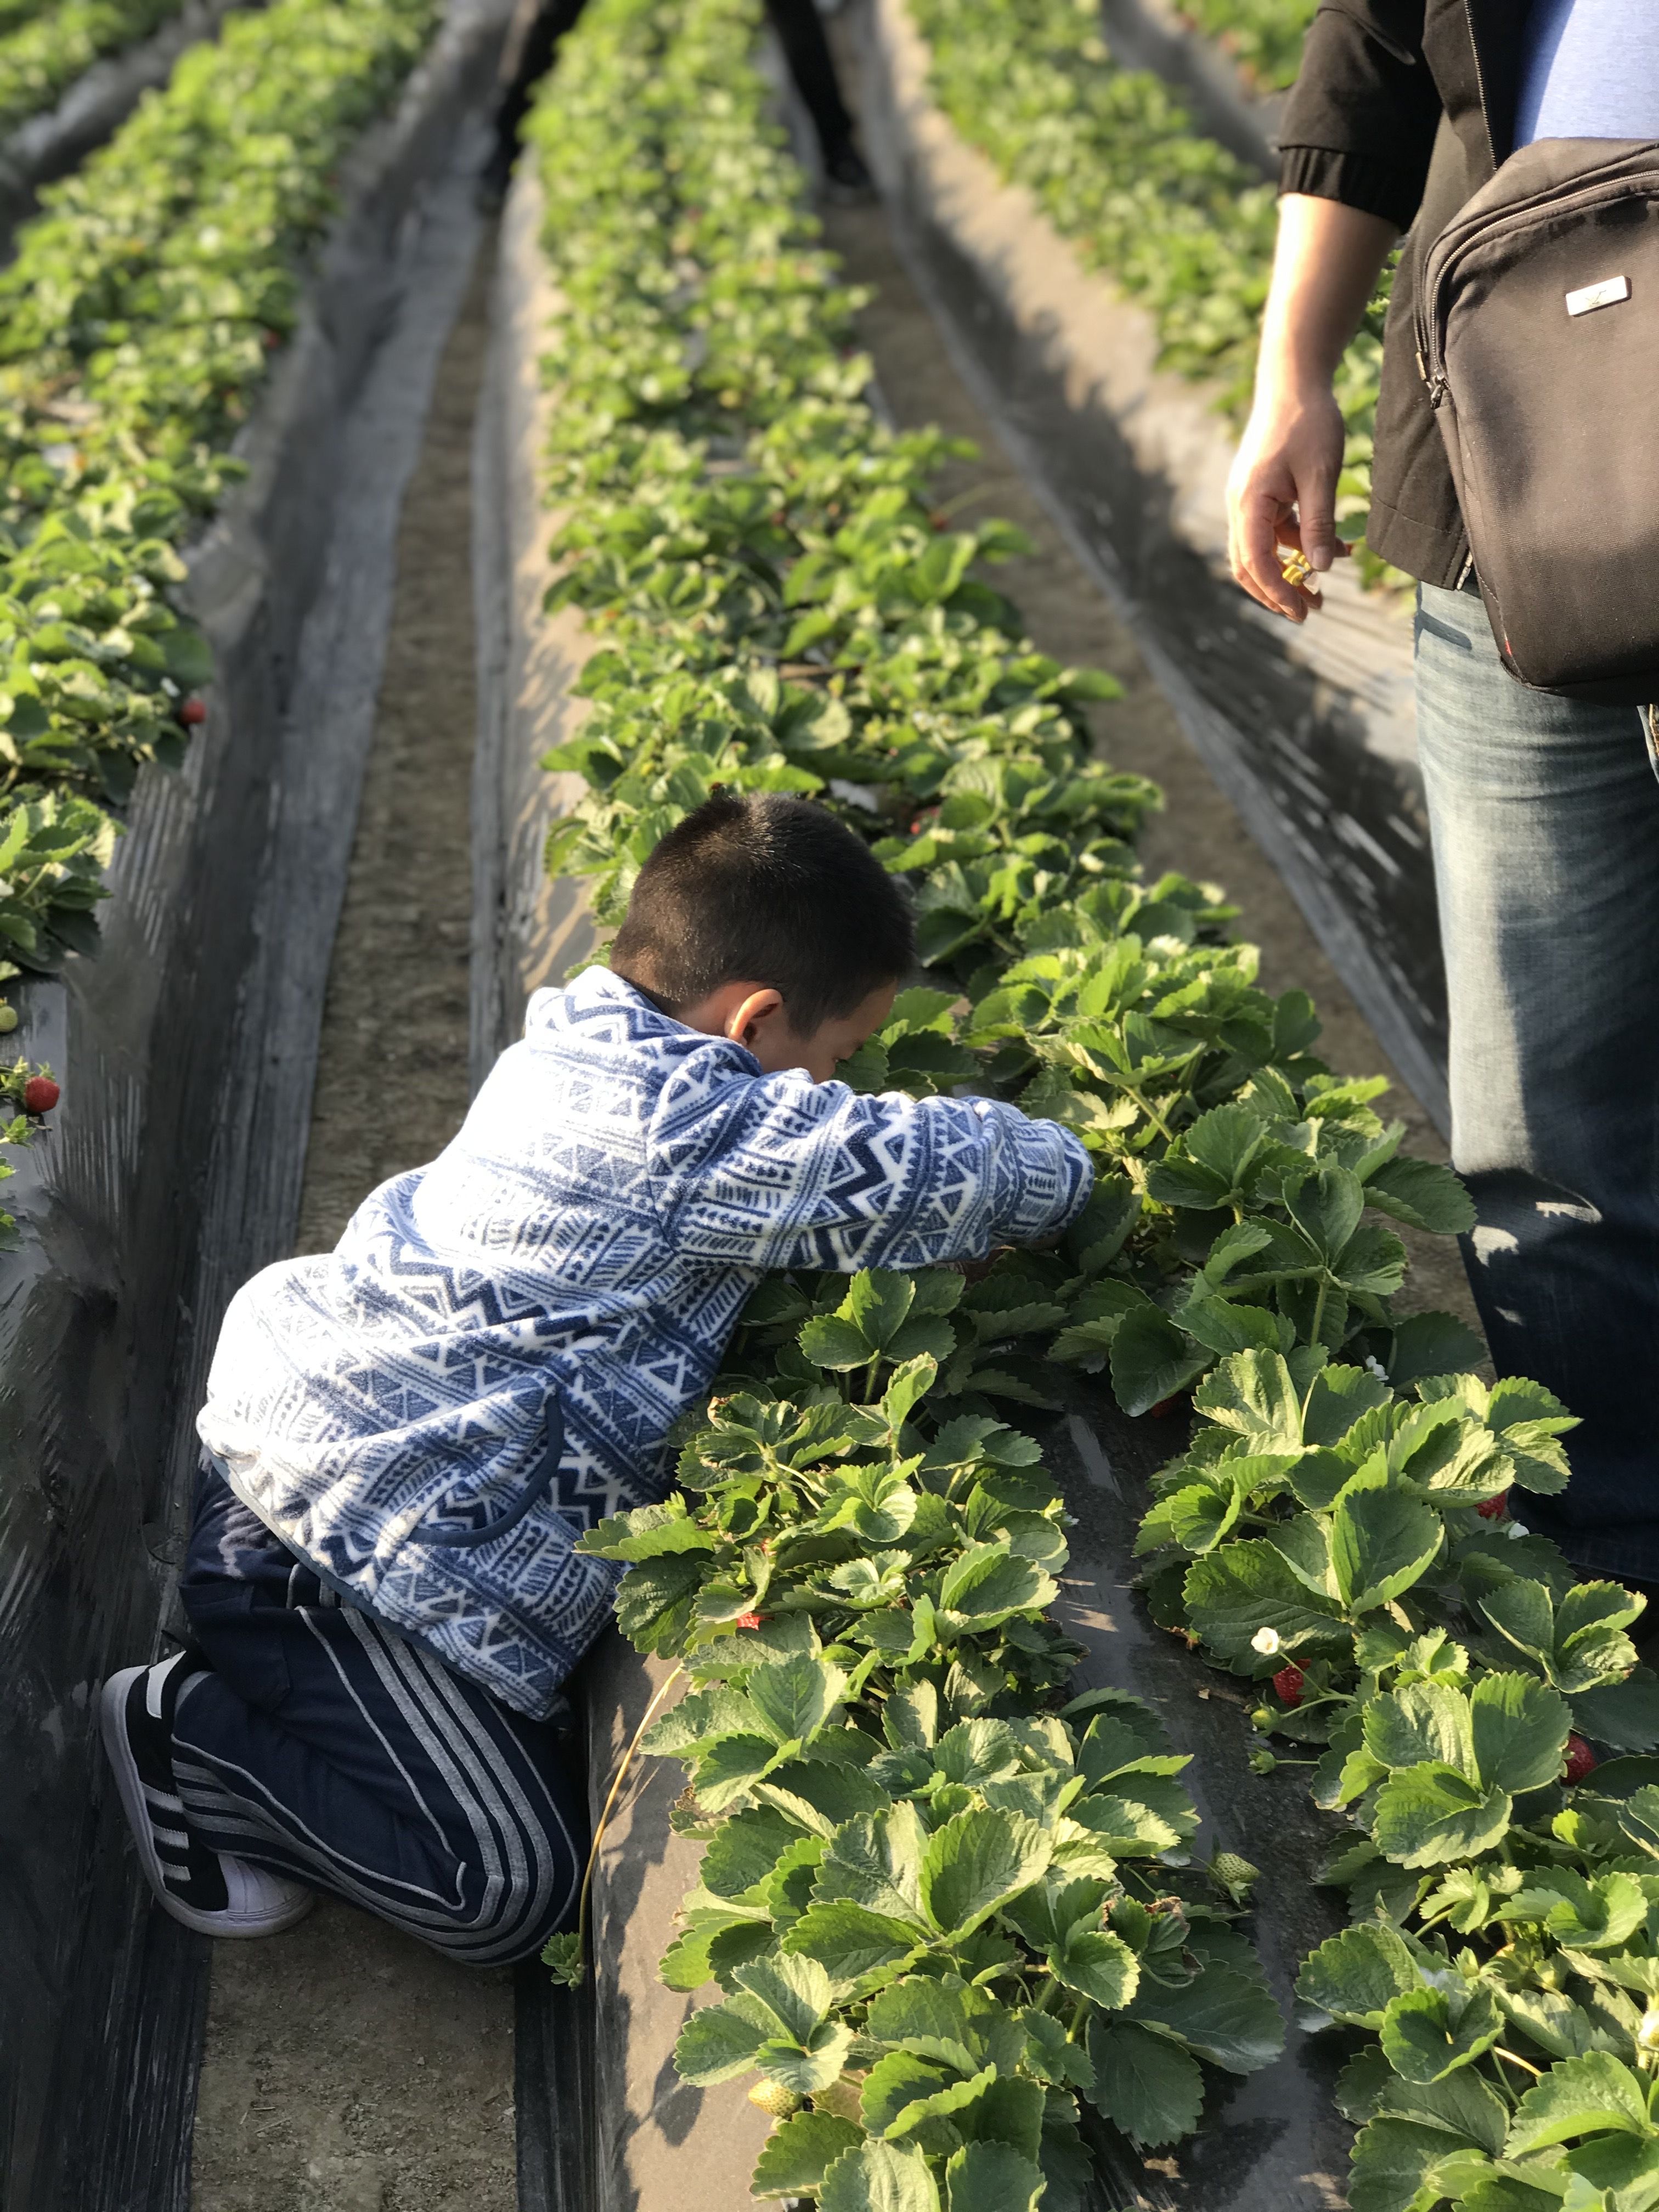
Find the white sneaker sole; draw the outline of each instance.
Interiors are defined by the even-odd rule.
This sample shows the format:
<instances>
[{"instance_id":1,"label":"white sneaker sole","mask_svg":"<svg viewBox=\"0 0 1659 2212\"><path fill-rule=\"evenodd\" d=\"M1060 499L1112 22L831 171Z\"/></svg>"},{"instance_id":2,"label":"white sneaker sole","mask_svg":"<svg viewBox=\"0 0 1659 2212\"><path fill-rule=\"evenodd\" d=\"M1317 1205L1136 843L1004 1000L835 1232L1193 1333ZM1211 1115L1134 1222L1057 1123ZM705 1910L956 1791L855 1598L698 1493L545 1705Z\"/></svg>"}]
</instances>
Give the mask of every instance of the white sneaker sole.
<instances>
[{"instance_id":1,"label":"white sneaker sole","mask_svg":"<svg viewBox=\"0 0 1659 2212\"><path fill-rule=\"evenodd\" d=\"M315 1904L315 1893L295 1885L296 1900L266 1916L230 1911L204 1911L185 1904L169 1890L150 1832L150 1814L141 1777L125 1731L125 1708L131 1684L149 1669L132 1666L118 1671L105 1682L100 1697L100 1733L135 1844L139 1865L159 1905L172 1918L193 1931L216 1938L251 1939L282 1933L304 1917Z\"/></svg>"}]
</instances>

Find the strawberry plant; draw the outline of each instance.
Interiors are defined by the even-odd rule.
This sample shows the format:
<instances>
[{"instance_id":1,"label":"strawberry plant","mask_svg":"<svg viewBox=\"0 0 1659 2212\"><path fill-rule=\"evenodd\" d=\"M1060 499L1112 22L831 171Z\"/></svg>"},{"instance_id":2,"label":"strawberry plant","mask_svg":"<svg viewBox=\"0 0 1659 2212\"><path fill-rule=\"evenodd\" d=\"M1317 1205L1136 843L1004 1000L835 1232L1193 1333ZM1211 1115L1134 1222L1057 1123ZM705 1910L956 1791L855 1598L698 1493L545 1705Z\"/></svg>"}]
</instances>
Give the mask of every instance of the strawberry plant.
<instances>
[{"instance_id":1,"label":"strawberry plant","mask_svg":"<svg viewBox=\"0 0 1659 2212\"><path fill-rule=\"evenodd\" d=\"M726 2002L694 2012L676 2052L681 2073L704 2085L758 2069L768 2110L801 2112L769 2144L755 2186L836 2189L824 2177L838 2158L861 2177L913 2166L913 2191L984 2167L1016 2203L1077 2202L1089 2170L1076 2130L1079 2093L1145 2145L1171 2142L1196 2124L1204 2063L1240 2074L1267 2063L1283 2041L1278 2011L1235 1921L1240 1869L1194 1867L1188 1848L1198 1822L1158 1721L1140 1700L1109 1690L1063 1698L1078 1649L1044 1618L1066 1557L1060 1505L1042 1477L1037 1445L994 1419L934 1408L939 1358L950 1344L939 1315L962 1291L960 1276L856 1276L838 1310L799 1328L797 1396L741 1394L715 1402L680 1456L681 1495L601 1525L584 1548L627 1563L617 1619L639 1646L678 1656L694 1689L645 1739L692 1769L677 1825L707 1841L702 1882L662 1968L672 1988L719 1983Z\"/></svg>"},{"instance_id":2,"label":"strawberry plant","mask_svg":"<svg viewBox=\"0 0 1659 2212\"><path fill-rule=\"evenodd\" d=\"M79 173L49 188L0 281L0 441L8 466L0 524L0 644L8 673L0 699L0 791L27 804L71 793L119 803L143 761L175 762L200 709L191 695L212 673L204 641L173 604L184 572L177 550L240 472L228 450L270 367L269 339L286 337L296 314L305 256L334 210L331 171L413 64L436 18L434 0L355 0L344 8L283 0L276 7L230 21L218 41L197 46ZM25 902L45 919L53 901Z\"/></svg>"},{"instance_id":3,"label":"strawberry plant","mask_svg":"<svg viewBox=\"0 0 1659 2212\"><path fill-rule=\"evenodd\" d=\"M46 110L95 62L146 37L178 9L181 0L46 0L46 3L16 6L0 11L0 134L9 134L28 118Z\"/></svg>"},{"instance_id":4,"label":"strawberry plant","mask_svg":"<svg viewBox=\"0 0 1659 2212\"><path fill-rule=\"evenodd\" d=\"M213 673L206 643L177 604L185 544L242 471L230 448L297 313L306 260L336 206L331 173L354 138L412 68L438 17L437 0L278 0L276 6L230 20L219 40L193 48L80 173L46 189L0 289L0 981L96 948L95 913L125 803L143 763L176 764L207 709L197 694ZM69 0L27 20L21 7L0 11L0 122L40 104L100 51L141 33L167 11L160 0ZM0 1032L16 1027L16 1010L0 1004ZM0 1141L21 1141L21 1119Z\"/></svg>"},{"instance_id":5,"label":"strawberry plant","mask_svg":"<svg viewBox=\"0 0 1659 2212\"><path fill-rule=\"evenodd\" d=\"M1299 1989L1312 2021L1363 2039L1341 2081L1341 2108L1358 2125L1352 2202L1385 2212L1520 2212L1577 2200L1627 2212L1648 2201L1659 2160L1644 2130L1659 2027L1659 1683L1630 1638L1645 1601L1610 1581L1579 1582L1556 1547L1515 1517L1517 1498L1559 1492L1570 1474L1563 1442L1576 1423L1548 1393L1528 1382L1430 1375L1402 1392L1370 1366L1253 1349L1230 1356L1194 1394L1200 1421L1188 1451L1164 1472L1141 1532L1156 1616L1188 1630L1216 1663L1272 1685L1255 1726L1313 1755L1312 1794L1353 1831L1330 1851L1324 1875L1349 1893L1355 1924L1306 1961Z\"/></svg>"},{"instance_id":6,"label":"strawberry plant","mask_svg":"<svg viewBox=\"0 0 1659 2212\"><path fill-rule=\"evenodd\" d=\"M1315 0L1182 0L1177 13L1186 22L1212 39L1237 63L1247 79L1263 90L1287 88L1296 76L1305 37L1315 11Z\"/></svg>"}]
</instances>

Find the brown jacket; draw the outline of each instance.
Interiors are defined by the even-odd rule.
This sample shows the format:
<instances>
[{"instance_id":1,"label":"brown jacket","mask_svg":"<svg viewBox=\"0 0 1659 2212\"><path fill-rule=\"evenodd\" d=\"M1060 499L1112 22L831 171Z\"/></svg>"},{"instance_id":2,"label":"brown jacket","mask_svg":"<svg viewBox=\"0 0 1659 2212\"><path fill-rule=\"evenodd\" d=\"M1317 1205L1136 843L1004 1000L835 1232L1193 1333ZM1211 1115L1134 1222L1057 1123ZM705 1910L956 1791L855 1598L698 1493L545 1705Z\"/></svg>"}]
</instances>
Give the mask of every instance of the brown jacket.
<instances>
[{"instance_id":1,"label":"brown jacket","mask_svg":"<svg viewBox=\"0 0 1659 2212\"><path fill-rule=\"evenodd\" d=\"M1455 587L1466 567L1468 544L1443 446L1416 362L1412 313L1424 259L1437 234L1510 152L1528 0L1321 0L1281 124L1281 190L1333 198L1386 218L1409 233L1400 262L1387 326L1367 544L1382 557L1429 584Z\"/></svg>"}]
</instances>

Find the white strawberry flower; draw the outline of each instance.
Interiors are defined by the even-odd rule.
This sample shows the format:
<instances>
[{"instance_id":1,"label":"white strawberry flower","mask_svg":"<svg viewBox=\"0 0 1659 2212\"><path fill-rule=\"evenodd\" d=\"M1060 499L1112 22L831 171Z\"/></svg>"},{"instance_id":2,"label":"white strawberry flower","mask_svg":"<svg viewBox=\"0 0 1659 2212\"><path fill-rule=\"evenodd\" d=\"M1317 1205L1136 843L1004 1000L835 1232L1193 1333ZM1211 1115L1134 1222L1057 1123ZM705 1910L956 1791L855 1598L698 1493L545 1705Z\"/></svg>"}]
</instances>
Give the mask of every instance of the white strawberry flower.
<instances>
[{"instance_id":1,"label":"white strawberry flower","mask_svg":"<svg viewBox=\"0 0 1659 2212\"><path fill-rule=\"evenodd\" d=\"M1659 2009L1650 2006L1640 2020L1636 2039L1639 2049L1648 2051L1659 2050Z\"/></svg>"},{"instance_id":2,"label":"white strawberry flower","mask_svg":"<svg viewBox=\"0 0 1659 2212\"><path fill-rule=\"evenodd\" d=\"M1260 1655L1268 1656L1276 1656L1281 1649L1281 1640L1279 1632L1271 1626L1263 1626L1256 1632L1251 1640L1251 1648Z\"/></svg>"},{"instance_id":3,"label":"white strawberry flower","mask_svg":"<svg viewBox=\"0 0 1659 2212\"><path fill-rule=\"evenodd\" d=\"M1386 1370L1381 1362L1373 1355L1365 1355L1363 1364L1364 1367L1375 1378L1386 1383L1389 1378Z\"/></svg>"},{"instance_id":4,"label":"white strawberry flower","mask_svg":"<svg viewBox=\"0 0 1659 2212\"><path fill-rule=\"evenodd\" d=\"M1526 1536L1528 1533L1527 1527L1517 1521L1513 1521L1509 1524L1508 1534L1510 1540L1516 1540Z\"/></svg>"}]
</instances>

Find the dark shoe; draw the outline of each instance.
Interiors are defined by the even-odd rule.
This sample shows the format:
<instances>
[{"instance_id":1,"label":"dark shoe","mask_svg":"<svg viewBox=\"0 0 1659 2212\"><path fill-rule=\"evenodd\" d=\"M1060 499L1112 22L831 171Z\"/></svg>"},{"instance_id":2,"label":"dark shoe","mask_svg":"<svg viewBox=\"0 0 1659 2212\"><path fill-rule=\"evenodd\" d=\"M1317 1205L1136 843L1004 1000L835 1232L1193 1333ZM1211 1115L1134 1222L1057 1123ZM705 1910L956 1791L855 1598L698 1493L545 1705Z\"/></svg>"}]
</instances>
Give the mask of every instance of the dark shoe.
<instances>
[{"instance_id":1,"label":"dark shoe","mask_svg":"<svg viewBox=\"0 0 1659 2212\"><path fill-rule=\"evenodd\" d=\"M137 1850L139 1863L157 1899L172 1917L197 1932L214 1936L252 1937L281 1932L298 1921L314 1904L314 1893L300 1884L208 1848L190 1834L172 1766L172 1733L179 1690L203 1662L188 1652L152 1667L123 1668L106 1682L101 1697L102 1737Z\"/></svg>"},{"instance_id":2,"label":"dark shoe","mask_svg":"<svg viewBox=\"0 0 1659 2212\"><path fill-rule=\"evenodd\" d=\"M825 196L842 204L868 204L877 197L876 185L867 166L850 138L835 147L824 149Z\"/></svg>"}]
</instances>

